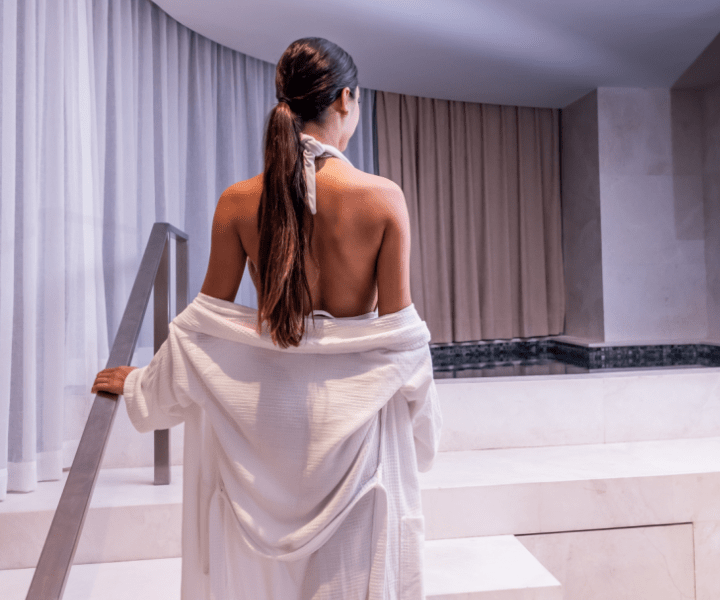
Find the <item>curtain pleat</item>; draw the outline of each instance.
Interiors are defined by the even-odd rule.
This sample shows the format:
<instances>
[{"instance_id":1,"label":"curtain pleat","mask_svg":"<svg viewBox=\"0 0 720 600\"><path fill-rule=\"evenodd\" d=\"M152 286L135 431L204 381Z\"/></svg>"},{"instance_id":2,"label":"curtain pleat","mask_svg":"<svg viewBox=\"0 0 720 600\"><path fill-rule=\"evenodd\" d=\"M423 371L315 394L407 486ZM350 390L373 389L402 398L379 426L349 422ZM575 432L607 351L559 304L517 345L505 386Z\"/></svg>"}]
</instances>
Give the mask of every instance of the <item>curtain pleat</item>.
<instances>
[{"instance_id":1,"label":"curtain pleat","mask_svg":"<svg viewBox=\"0 0 720 600\"><path fill-rule=\"evenodd\" d=\"M0 249L0 500L7 491L33 491L39 480L60 479L63 466L69 466L93 400L89 392L95 373L104 366L154 221L167 221L189 233L190 297L198 293L203 281L210 248L210 226L218 196L232 183L255 176L263 169L262 136L267 115L275 102L275 65L229 50L181 26L148 0L3 0L0 10ZM374 173L372 109L375 91L361 88L361 119L345 153L357 168ZM138 340L139 352L152 348L152 300ZM235 301L256 307L255 289L246 273Z\"/></svg>"},{"instance_id":2,"label":"curtain pleat","mask_svg":"<svg viewBox=\"0 0 720 600\"><path fill-rule=\"evenodd\" d=\"M564 321L564 286L562 265L559 172L559 131L557 110L450 101L376 92L378 172L403 188L411 221L411 294L417 309L428 324L434 343L536 337L561 333Z\"/></svg>"}]
</instances>

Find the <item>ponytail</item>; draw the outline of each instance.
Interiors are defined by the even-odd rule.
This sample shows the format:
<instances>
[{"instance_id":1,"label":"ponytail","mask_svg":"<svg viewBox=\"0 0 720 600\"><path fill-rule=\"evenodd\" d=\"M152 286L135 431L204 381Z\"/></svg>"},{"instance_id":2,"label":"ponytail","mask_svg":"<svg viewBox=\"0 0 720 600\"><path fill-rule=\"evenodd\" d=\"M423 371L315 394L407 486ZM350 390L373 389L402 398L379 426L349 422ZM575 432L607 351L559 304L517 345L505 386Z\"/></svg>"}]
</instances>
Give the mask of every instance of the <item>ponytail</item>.
<instances>
[{"instance_id":1,"label":"ponytail","mask_svg":"<svg viewBox=\"0 0 720 600\"><path fill-rule=\"evenodd\" d=\"M323 38L296 39L286 50L278 63L276 71L276 91L279 102L270 113L264 139L264 162L263 187L258 214L258 223L260 243L258 259L258 334L262 329L262 323L267 322L272 341L283 348L299 345L305 332L305 315L312 309L312 299L305 268L305 257L312 235L313 219L305 202L306 190L303 155L300 144L300 133L307 122L323 123L327 114L326 110L347 86L353 94L358 84L357 69L350 55L337 45Z\"/></svg>"},{"instance_id":2,"label":"ponytail","mask_svg":"<svg viewBox=\"0 0 720 600\"><path fill-rule=\"evenodd\" d=\"M268 322L271 339L282 348L299 345L305 330L304 313L313 305L305 268L305 253L312 231L312 219L307 218L305 200L306 191L300 142L301 122L286 102L279 102L273 109L269 118L265 141L263 188L259 210L259 244L258 267L260 286L258 293L258 332L264 321Z\"/></svg>"}]
</instances>

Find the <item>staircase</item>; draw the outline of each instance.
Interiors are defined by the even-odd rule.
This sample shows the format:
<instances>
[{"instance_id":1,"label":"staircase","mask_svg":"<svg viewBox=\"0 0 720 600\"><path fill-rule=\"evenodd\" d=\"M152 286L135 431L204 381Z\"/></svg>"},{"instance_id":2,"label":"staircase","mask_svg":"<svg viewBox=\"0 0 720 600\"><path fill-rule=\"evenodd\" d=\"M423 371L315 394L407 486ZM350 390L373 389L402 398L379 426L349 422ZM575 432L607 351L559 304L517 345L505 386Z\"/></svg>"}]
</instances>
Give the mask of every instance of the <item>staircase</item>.
<instances>
[{"instance_id":1,"label":"staircase","mask_svg":"<svg viewBox=\"0 0 720 600\"><path fill-rule=\"evenodd\" d=\"M720 591L720 368L687 368L576 375L437 380L445 421L440 454L432 471L421 476L426 527L425 579L428 600L718 600ZM181 467L175 466L170 486L153 486L153 468L114 468L101 471L65 594L66 600L178 600L180 584ZM0 597L4 600L24 600L63 482L46 482L33 494L10 494L0 505Z\"/></svg>"}]
</instances>

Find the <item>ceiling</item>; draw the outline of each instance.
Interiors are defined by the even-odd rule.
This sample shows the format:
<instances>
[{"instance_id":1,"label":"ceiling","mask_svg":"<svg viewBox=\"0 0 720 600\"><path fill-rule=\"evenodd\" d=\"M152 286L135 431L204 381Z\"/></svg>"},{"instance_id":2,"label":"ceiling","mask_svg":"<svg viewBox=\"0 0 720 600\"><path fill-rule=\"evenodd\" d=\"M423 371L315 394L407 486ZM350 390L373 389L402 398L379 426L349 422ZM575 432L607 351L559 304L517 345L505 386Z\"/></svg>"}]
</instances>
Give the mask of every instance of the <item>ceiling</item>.
<instances>
[{"instance_id":1,"label":"ceiling","mask_svg":"<svg viewBox=\"0 0 720 600\"><path fill-rule=\"evenodd\" d=\"M325 37L349 51L358 67L360 87L433 98L513 105L562 108L597 87L671 87L720 32L720 0L312 0L153 0L163 10L189 28L227 47L275 64L287 46L295 39L312 36Z\"/></svg>"}]
</instances>

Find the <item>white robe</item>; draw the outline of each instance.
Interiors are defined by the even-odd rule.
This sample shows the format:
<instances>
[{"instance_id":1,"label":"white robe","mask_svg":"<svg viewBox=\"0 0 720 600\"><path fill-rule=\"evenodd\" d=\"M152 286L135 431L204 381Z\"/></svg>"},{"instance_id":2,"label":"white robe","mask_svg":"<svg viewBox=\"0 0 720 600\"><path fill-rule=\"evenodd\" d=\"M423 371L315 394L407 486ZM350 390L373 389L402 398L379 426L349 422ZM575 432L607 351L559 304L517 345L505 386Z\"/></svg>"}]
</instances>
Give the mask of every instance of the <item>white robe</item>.
<instances>
[{"instance_id":1,"label":"white robe","mask_svg":"<svg viewBox=\"0 0 720 600\"><path fill-rule=\"evenodd\" d=\"M140 432L168 428L185 421L182 600L423 600L422 567L424 529L417 472L429 470L437 450L441 422L429 348L430 333L413 306L379 317L374 313L352 318L308 318L301 346L282 349L274 345L266 332L256 334L256 310L201 294L171 323L169 337L147 367L132 371L125 381L124 396L131 421Z\"/></svg>"}]
</instances>

